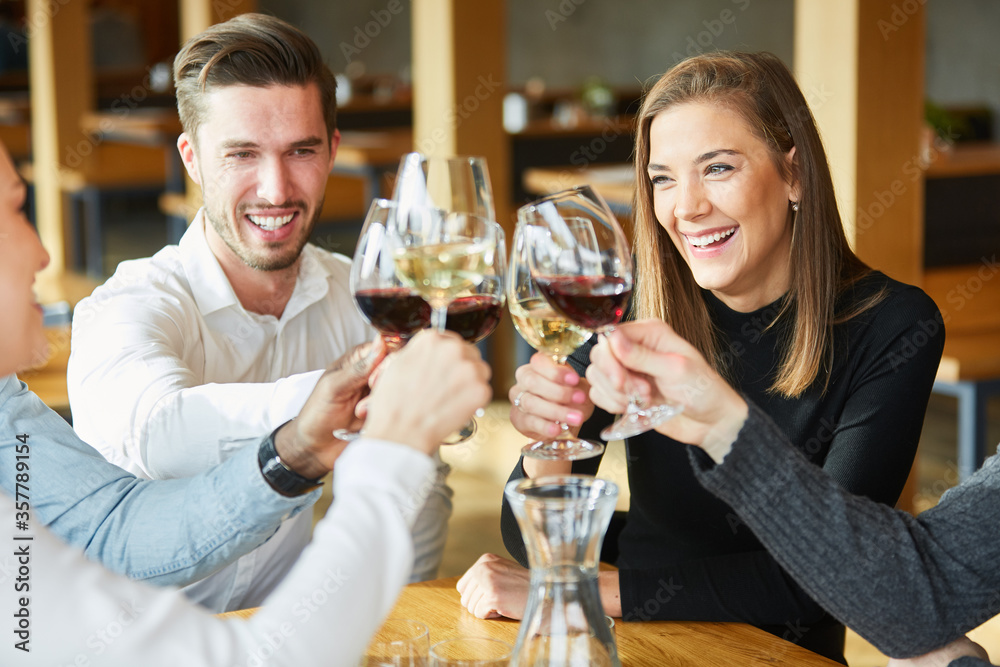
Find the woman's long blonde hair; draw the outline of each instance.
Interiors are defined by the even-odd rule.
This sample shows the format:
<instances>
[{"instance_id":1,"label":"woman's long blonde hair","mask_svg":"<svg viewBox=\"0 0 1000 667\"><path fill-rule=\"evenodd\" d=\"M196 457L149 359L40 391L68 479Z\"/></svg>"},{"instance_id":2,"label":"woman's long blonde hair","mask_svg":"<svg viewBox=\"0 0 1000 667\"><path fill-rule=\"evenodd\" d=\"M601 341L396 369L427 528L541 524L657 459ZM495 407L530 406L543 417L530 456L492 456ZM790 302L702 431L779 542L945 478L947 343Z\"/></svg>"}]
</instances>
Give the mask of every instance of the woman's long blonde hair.
<instances>
[{"instance_id":1,"label":"woman's long blonde hair","mask_svg":"<svg viewBox=\"0 0 1000 667\"><path fill-rule=\"evenodd\" d=\"M777 318L794 317L789 338L783 342L781 365L771 391L790 397L800 396L819 376L832 368L833 350L832 325L861 313L883 297L880 293L844 313L835 312L836 296L871 270L851 251L840 218L826 155L808 104L786 66L772 53L719 52L688 58L664 74L645 95L639 114L635 148L636 194L633 237L638 271L636 307L637 316L662 318L703 353L720 372L727 373L727 352L713 325L700 289L687 265L654 215L652 186L647 171L650 154L649 140L651 120L664 110L683 103L698 102L723 105L741 115L753 133L769 147L777 170L788 183L797 178L801 194L797 213L789 209L793 227L790 257L790 289ZM795 147L794 165L790 169L785 157Z\"/></svg>"}]
</instances>

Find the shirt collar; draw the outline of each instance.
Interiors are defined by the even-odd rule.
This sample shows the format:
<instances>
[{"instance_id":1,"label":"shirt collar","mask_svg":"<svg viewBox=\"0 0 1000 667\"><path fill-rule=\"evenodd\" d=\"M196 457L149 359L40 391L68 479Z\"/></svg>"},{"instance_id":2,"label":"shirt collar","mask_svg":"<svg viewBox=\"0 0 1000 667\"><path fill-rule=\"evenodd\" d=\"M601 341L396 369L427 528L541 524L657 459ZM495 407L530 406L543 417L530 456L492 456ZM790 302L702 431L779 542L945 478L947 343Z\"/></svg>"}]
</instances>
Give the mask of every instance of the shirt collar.
<instances>
[{"instance_id":1,"label":"shirt collar","mask_svg":"<svg viewBox=\"0 0 1000 667\"><path fill-rule=\"evenodd\" d=\"M179 242L181 261L193 296L200 311L203 316L228 307L241 306L221 266L208 245L205 235L204 209L200 209Z\"/></svg>"},{"instance_id":2,"label":"shirt collar","mask_svg":"<svg viewBox=\"0 0 1000 667\"><path fill-rule=\"evenodd\" d=\"M208 245L205 233L205 212L201 208L179 242L181 260L193 296L203 317L226 308L243 309L219 262ZM282 320L290 319L324 297L329 290L330 264L322 259L323 250L308 243L303 250L295 289L282 315Z\"/></svg>"}]
</instances>

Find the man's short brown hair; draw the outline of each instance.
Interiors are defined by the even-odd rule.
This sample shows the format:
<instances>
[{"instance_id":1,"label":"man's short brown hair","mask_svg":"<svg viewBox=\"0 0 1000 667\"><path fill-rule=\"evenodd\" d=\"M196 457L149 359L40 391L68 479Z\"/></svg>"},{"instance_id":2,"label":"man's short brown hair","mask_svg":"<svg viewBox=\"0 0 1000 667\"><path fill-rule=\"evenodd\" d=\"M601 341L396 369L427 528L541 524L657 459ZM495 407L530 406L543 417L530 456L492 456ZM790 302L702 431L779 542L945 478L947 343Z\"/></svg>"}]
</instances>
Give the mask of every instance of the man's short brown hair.
<instances>
[{"instance_id":1,"label":"man's short brown hair","mask_svg":"<svg viewBox=\"0 0 1000 667\"><path fill-rule=\"evenodd\" d=\"M336 79L324 62L316 44L299 29L275 17L257 13L246 13L210 27L187 42L175 57L173 68L179 116L185 132L196 142L197 131L204 118L203 96L213 88L237 85L264 87L275 85L302 86L315 83L318 88L329 140L336 128Z\"/></svg>"}]
</instances>

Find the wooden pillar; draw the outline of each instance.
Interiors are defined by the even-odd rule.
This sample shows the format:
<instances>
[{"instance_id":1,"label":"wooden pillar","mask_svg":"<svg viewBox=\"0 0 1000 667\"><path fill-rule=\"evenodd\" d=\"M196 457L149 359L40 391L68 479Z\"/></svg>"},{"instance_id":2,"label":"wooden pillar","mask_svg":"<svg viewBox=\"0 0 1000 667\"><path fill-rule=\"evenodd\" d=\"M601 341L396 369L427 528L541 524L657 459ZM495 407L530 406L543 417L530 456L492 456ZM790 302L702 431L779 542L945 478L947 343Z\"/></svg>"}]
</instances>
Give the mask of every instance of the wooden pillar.
<instances>
[{"instance_id":1,"label":"wooden pillar","mask_svg":"<svg viewBox=\"0 0 1000 667\"><path fill-rule=\"evenodd\" d=\"M47 273L62 274L67 266L66 221L67 217L60 184L60 169L76 167L89 156L94 144L80 129L80 117L94 106L94 92L89 25L89 4L84 0L71 0L61 3L54 3L47 0L29 0L26 7L29 42L29 81L32 102L31 125L36 222L42 242L52 257Z\"/></svg>"},{"instance_id":2,"label":"wooden pillar","mask_svg":"<svg viewBox=\"0 0 1000 667\"><path fill-rule=\"evenodd\" d=\"M795 0L795 73L816 117L827 150L848 235L856 252L868 264L901 281L919 285L922 278L924 181L919 149L924 115L924 75L926 15L923 3L915 0Z\"/></svg>"},{"instance_id":3,"label":"wooden pillar","mask_svg":"<svg viewBox=\"0 0 1000 667\"><path fill-rule=\"evenodd\" d=\"M257 7L257 0L179 0L180 26L180 45L185 44L188 40L216 23L223 22L239 14L256 11ZM202 206L202 194L200 188L185 172L184 176L186 205L189 210L196 210Z\"/></svg>"},{"instance_id":4,"label":"wooden pillar","mask_svg":"<svg viewBox=\"0 0 1000 667\"><path fill-rule=\"evenodd\" d=\"M869 265L903 282L921 285L923 273L923 245L924 167L920 159L920 139L924 121L924 84L926 15L923 2L916 0L795 0L795 73L817 120L831 166L848 237L856 253ZM912 513L917 489L915 464L897 506Z\"/></svg>"},{"instance_id":5,"label":"wooden pillar","mask_svg":"<svg viewBox=\"0 0 1000 667\"><path fill-rule=\"evenodd\" d=\"M506 89L506 4L504 0L413 0L412 45L414 140L415 149L429 155L474 155L487 157L498 220L510 238L513 231L510 144L502 123L502 104ZM495 392L502 398L513 381L513 330L506 318L490 339Z\"/></svg>"},{"instance_id":6,"label":"wooden pillar","mask_svg":"<svg viewBox=\"0 0 1000 667\"><path fill-rule=\"evenodd\" d=\"M182 44L192 37L214 24L225 21L239 14L256 11L257 7L257 0L179 0L181 39Z\"/></svg>"}]
</instances>

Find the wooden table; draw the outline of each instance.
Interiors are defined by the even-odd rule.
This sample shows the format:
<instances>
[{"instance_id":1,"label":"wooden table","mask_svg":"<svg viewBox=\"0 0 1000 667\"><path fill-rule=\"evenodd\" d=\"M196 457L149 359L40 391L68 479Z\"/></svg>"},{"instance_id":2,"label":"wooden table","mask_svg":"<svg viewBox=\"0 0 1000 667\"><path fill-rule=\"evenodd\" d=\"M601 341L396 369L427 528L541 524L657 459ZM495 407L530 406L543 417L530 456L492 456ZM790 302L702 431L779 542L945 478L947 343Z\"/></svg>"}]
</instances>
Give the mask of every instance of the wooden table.
<instances>
[{"instance_id":1,"label":"wooden table","mask_svg":"<svg viewBox=\"0 0 1000 667\"><path fill-rule=\"evenodd\" d=\"M748 667L759 665L807 667L833 666L837 663L749 625L734 623L675 622L670 621L626 622L617 619L615 629L620 661L624 667L660 667L667 665L682 667ZM479 620L460 605L460 597L455 587L458 577L406 585L389 617L417 619L429 627L431 643L462 636L488 636L514 644L520 623L513 620ZM234 612L228 616L249 616L253 611Z\"/></svg>"},{"instance_id":2,"label":"wooden table","mask_svg":"<svg viewBox=\"0 0 1000 667\"><path fill-rule=\"evenodd\" d=\"M527 191L538 196L542 196L581 185L589 185L604 198L615 213L620 216L630 215L634 193L634 180L633 165L629 163L622 164L596 165L584 168L559 168L551 167L526 169L523 175L523 185Z\"/></svg>"}]
</instances>

